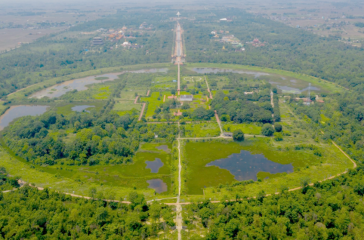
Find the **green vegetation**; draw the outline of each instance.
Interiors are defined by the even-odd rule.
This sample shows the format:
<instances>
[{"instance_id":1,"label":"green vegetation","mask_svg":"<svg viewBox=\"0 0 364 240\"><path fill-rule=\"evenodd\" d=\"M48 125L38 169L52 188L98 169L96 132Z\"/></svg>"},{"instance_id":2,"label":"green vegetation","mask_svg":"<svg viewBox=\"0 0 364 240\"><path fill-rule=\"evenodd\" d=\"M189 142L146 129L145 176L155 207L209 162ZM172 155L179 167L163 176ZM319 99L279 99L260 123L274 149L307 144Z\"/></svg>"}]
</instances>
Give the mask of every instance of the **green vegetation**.
<instances>
[{"instance_id":1,"label":"green vegetation","mask_svg":"<svg viewBox=\"0 0 364 240\"><path fill-rule=\"evenodd\" d=\"M186 137L215 137L220 135L220 130L218 124L215 122L204 122L200 123L194 123L182 125L180 129L181 133L181 136Z\"/></svg>"},{"instance_id":2,"label":"green vegetation","mask_svg":"<svg viewBox=\"0 0 364 240\"><path fill-rule=\"evenodd\" d=\"M233 132L233 137L234 141L238 141L239 142L244 141L244 132L243 134L242 130L238 129Z\"/></svg>"},{"instance_id":3,"label":"green vegetation","mask_svg":"<svg viewBox=\"0 0 364 240\"><path fill-rule=\"evenodd\" d=\"M253 122L268 123L272 123L273 121L272 117L273 109L270 103L270 93L269 86L262 86L262 90L257 93L250 95L246 95L238 89L226 95L222 91L218 91L211 102L212 109L217 111L220 116L222 121L233 121L236 123L248 123Z\"/></svg>"},{"instance_id":4,"label":"green vegetation","mask_svg":"<svg viewBox=\"0 0 364 240\"><path fill-rule=\"evenodd\" d=\"M7 190L11 190L19 187L18 181L19 177L12 177L8 176L8 175L5 168L4 167L0 167L0 201L1 199L1 191Z\"/></svg>"},{"instance_id":5,"label":"green vegetation","mask_svg":"<svg viewBox=\"0 0 364 240\"><path fill-rule=\"evenodd\" d=\"M186 181L186 194L202 194L202 187L206 197L210 197L216 199L225 195L232 196L237 192L246 192L247 196L256 196L261 189L268 193L272 193L282 185L293 187L300 185L300 179L304 177L309 177L312 181L316 181L320 180L324 177L332 176L343 172L347 169L352 167L352 163L338 150L333 146L328 144L312 145L303 143L299 144L292 142L290 138L283 141L273 143L271 139L263 138L248 138L243 143L218 141L196 142L186 142L184 146L183 159L187 167L185 177ZM295 172L287 174L268 174L264 176L270 179L246 185L244 182L237 182L234 177L228 170L219 168L215 166L206 167L206 164L216 160L226 158L234 153L239 153L242 149L248 151L252 154L262 154L271 161L282 164L292 164Z\"/></svg>"},{"instance_id":6,"label":"green vegetation","mask_svg":"<svg viewBox=\"0 0 364 240\"><path fill-rule=\"evenodd\" d=\"M262 133L261 131L262 135L267 136L272 136L274 132L274 130L271 124L265 124L262 128Z\"/></svg>"},{"instance_id":7,"label":"green vegetation","mask_svg":"<svg viewBox=\"0 0 364 240\"><path fill-rule=\"evenodd\" d=\"M361 200L363 195L363 169L351 170L349 174L323 183L315 182L314 186L309 186L302 180L303 189L296 191L290 192L283 186L277 190L282 194L266 197L263 190L254 198L245 198L246 191L239 192L233 198L227 199L239 201L224 201L218 204L214 204L209 201L189 205L184 208L184 219L191 231L206 231L206 239L222 239L221 235L233 239L303 239L360 239L362 235L363 207Z\"/></svg>"},{"instance_id":8,"label":"green vegetation","mask_svg":"<svg viewBox=\"0 0 364 240\"><path fill-rule=\"evenodd\" d=\"M26 186L12 193L1 195L0 200L1 207L0 212L3 222L1 229L1 237L8 239L30 239L39 236L46 238L67 238L72 237L80 239L112 238L115 239L131 239L137 236L152 237L157 237L160 231L166 230L175 225L173 221L174 216L169 207L163 204L156 203L151 205L147 204L143 196L133 192L129 194L128 199L132 203L128 205L115 202L104 202L101 200L89 200L76 198L47 189L40 191L34 188ZM109 199L115 199L114 193L110 192L105 195L96 191L91 189L90 191L95 198L101 199L105 197ZM164 236L172 236L168 231ZM72 229L76 225L78 230ZM22 222L17 220L22 218Z\"/></svg>"},{"instance_id":9,"label":"green vegetation","mask_svg":"<svg viewBox=\"0 0 364 240\"><path fill-rule=\"evenodd\" d=\"M234 131L239 129L246 134L253 135L260 135L261 133L261 127L251 123L251 124L244 123L238 124L236 124L228 122L223 122L223 130L227 132L234 132Z\"/></svg>"},{"instance_id":10,"label":"green vegetation","mask_svg":"<svg viewBox=\"0 0 364 240\"><path fill-rule=\"evenodd\" d=\"M109 77L96 77L95 80L104 80L109 79Z\"/></svg>"}]
</instances>

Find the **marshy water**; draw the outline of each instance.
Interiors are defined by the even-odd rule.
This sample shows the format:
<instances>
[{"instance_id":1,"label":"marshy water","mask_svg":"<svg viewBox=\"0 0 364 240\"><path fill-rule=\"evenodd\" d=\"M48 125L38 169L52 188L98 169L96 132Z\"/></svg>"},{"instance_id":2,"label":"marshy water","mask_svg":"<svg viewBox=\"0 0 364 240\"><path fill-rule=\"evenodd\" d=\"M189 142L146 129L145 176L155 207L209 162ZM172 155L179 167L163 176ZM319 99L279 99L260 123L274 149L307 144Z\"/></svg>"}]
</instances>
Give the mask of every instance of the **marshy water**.
<instances>
[{"instance_id":1,"label":"marshy water","mask_svg":"<svg viewBox=\"0 0 364 240\"><path fill-rule=\"evenodd\" d=\"M276 74L272 74L268 73L255 71L235 70L231 69L213 68L193 68L192 70L197 73L202 74L206 74L229 73L236 73L241 74L254 75L254 78L260 78L267 81L271 84L275 86L279 89L284 93L300 94L310 89L312 91L316 91L318 92L322 90L318 87L313 85L309 88L308 86L308 82L290 77L284 77L280 75Z\"/></svg>"},{"instance_id":2,"label":"marshy water","mask_svg":"<svg viewBox=\"0 0 364 240\"><path fill-rule=\"evenodd\" d=\"M257 180L257 172L268 172L273 174L286 172L288 173L293 172L293 168L292 164L280 164L269 160L261 154L252 154L248 151L241 150L240 154L233 154L226 158L222 159L216 160L207 164L206 166L216 166L222 169L227 169L234 176L236 180L240 181L247 180Z\"/></svg>"},{"instance_id":3,"label":"marshy water","mask_svg":"<svg viewBox=\"0 0 364 240\"><path fill-rule=\"evenodd\" d=\"M156 73L160 72L164 73L169 70L166 68L154 68L152 69L145 69L130 71L124 71L116 73L111 73L93 76L77 79L67 81L50 87L39 91L31 95L30 98L36 98L40 99L44 97L54 98L59 97L70 91L76 90L79 91L87 90L88 89L87 85L102 83L109 81L113 81L117 79L119 75L126 73ZM103 80L96 80L96 78L108 78Z\"/></svg>"},{"instance_id":4,"label":"marshy water","mask_svg":"<svg viewBox=\"0 0 364 240\"><path fill-rule=\"evenodd\" d=\"M169 153L171 151L168 147L167 145L161 145L155 148L159 149L157 150L162 150L166 152L167 153Z\"/></svg>"},{"instance_id":5,"label":"marshy water","mask_svg":"<svg viewBox=\"0 0 364 240\"><path fill-rule=\"evenodd\" d=\"M71 111L82 112L85 110L85 112L89 112L91 111L85 109L91 108L96 106L88 105L77 105L79 106L75 106L71 108L73 110Z\"/></svg>"},{"instance_id":6,"label":"marshy water","mask_svg":"<svg viewBox=\"0 0 364 240\"><path fill-rule=\"evenodd\" d=\"M202 74L215 73L213 74L222 73L232 73L245 74L254 75L255 77L256 78L262 76L266 76L271 75L268 73L251 71L237 70L230 69L212 68L193 68L192 70L196 72L197 73Z\"/></svg>"},{"instance_id":7,"label":"marshy water","mask_svg":"<svg viewBox=\"0 0 364 240\"><path fill-rule=\"evenodd\" d=\"M158 193L162 193L167 191L167 184L165 183L160 179L150 179L152 180L147 180L148 185L149 184L148 188L152 188L153 189Z\"/></svg>"},{"instance_id":8,"label":"marshy water","mask_svg":"<svg viewBox=\"0 0 364 240\"><path fill-rule=\"evenodd\" d=\"M1 130L9 125L9 123L16 119L20 117L29 116L35 116L40 115L46 112L49 106L33 105L21 105L17 106L13 106L4 113L0 118L0 130Z\"/></svg>"},{"instance_id":9,"label":"marshy water","mask_svg":"<svg viewBox=\"0 0 364 240\"><path fill-rule=\"evenodd\" d=\"M147 165L146 169L151 169L151 173L158 173L159 169L164 165L162 161L160 160L162 159L157 158L153 161L145 161L145 162Z\"/></svg>"}]
</instances>

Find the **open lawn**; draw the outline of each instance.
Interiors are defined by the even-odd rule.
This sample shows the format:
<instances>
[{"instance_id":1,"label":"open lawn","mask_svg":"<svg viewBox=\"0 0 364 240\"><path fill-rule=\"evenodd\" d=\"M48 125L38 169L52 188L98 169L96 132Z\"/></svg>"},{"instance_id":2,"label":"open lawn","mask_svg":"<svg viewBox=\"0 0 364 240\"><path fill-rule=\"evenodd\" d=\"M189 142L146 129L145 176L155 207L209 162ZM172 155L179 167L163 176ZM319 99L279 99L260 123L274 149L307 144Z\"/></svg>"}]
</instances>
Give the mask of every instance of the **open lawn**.
<instances>
[{"instance_id":1,"label":"open lawn","mask_svg":"<svg viewBox=\"0 0 364 240\"><path fill-rule=\"evenodd\" d=\"M213 121L211 122L196 123L186 124L182 126L181 127L183 134L184 132L183 136L186 137L211 137L220 136L221 133L218 125L217 122Z\"/></svg>"},{"instance_id":2,"label":"open lawn","mask_svg":"<svg viewBox=\"0 0 364 240\"><path fill-rule=\"evenodd\" d=\"M163 102L163 96L169 93L166 93L152 92L150 96L151 97L142 97L140 100L143 102L148 102L148 108L146 114L145 112L145 117L147 118L151 118L155 112L155 111Z\"/></svg>"},{"instance_id":3,"label":"open lawn","mask_svg":"<svg viewBox=\"0 0 364 240\"><path fill-rule=\"evenodd\" d=\"M167 89L165 90L172 89L177 89L177 82L176 78L171 76L166 76L168 77L157 77L153 79L152 84L152 89ZM173 82L173 80L176 80L176 82Z\"/></svg>"},{"instance_id":4,"label":"open lawn","mask_svg":"<svg viewBox=\"0 0 364 240\"><path fill-rule=\"evenodd\" d=\"M234 131L239 129L243 131L244 134L255 135L260 135L261 133L261 127L260 127L255 124L246 124L248 123L237 124L226 122L222 122L222 126L224 131L229 132L234 132Z\"/></svg>"},{"instance_id":5,"label":"open lawn","mask_svg":"<svg viewBox=\"0 0 364 240\"><path fill-rule=\"evenodd\" d=\"M139 104L134 104L134 100L128 101L117 99L115 99L115 104L113 110L118 111L128 111L134 109L140 112L142 107L142 104L138 103Z\"/></svg>"}]
</instances>

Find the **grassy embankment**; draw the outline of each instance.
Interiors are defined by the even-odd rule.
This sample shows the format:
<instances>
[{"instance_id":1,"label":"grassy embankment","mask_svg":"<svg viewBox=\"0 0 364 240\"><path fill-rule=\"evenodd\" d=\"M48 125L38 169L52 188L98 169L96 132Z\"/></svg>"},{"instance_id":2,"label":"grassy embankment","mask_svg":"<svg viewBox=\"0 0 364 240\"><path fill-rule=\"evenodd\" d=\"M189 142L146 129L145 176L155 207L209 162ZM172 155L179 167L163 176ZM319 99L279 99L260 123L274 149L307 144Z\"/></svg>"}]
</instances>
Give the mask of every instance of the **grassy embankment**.
<instances>
[{"instance_id":1,"label":"grassy embankment","mask_svg":"<svg viewBox=\"0 0 364 240\"><path fill-rule=\"evenodd\" d=\"M91 76L98 75L106 73L118 72L126 70L151 69L149 68L161 68L165 67L168 68L172 66L170 63L157 63L155 64L142 64L136 65L124 66L105 68L94 70L83 72L72 74L66 76L56 77L40 83L35 84L8 95L7 98L9 100L20 100L23 98L27 98L31 94L35 92L51 86L60 83L70 80Z\"/></svg>"}]
</instances>

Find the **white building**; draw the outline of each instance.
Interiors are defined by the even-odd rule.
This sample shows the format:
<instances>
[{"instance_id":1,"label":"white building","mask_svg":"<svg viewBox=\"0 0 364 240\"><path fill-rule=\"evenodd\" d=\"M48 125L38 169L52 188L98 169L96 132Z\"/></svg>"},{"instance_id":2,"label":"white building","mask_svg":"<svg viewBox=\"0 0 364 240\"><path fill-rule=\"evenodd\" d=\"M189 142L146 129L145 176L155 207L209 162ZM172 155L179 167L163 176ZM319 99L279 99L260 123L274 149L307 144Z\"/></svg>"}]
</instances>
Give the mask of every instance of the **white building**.
<instances>
[{"instance_id":1,"label":"white building","mask_svg":"<svg viewBox=\"0 0 364 240\"><path fill-rule=\"evenodd\" d=\"M193 95L181 95L180 97L180 101L193 101Z\"/></svg>"}]
</instances>

